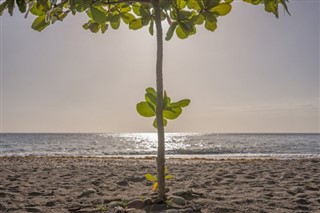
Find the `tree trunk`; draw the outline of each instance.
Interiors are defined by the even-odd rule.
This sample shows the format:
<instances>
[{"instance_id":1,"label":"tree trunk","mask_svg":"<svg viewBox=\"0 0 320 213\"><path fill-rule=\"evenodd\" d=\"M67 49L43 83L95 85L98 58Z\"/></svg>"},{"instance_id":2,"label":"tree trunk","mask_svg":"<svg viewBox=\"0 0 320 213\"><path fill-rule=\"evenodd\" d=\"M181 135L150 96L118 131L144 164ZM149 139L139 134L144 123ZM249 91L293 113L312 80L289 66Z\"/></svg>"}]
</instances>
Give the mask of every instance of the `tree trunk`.
<instances>
[{"instance_id":1,"label":"tree trunk","mask_svg":"<svg viewBox=\"0 0 320 213\"><path fill-rule=\"evenodd\" d=\"M155 23L156 27L157 45L156 73L157 95L157 103L156 116L157 122L158 144L157 164L158 180L158 198L161 202L165 200L165 176L164 172L165 168L165 140L164 136L163 115L163 76L162 72L163 56L163 35L161 21L161 12L159 2L161 0L153 0L153 4L155 12Z\"/></svg>"}]
</instances>

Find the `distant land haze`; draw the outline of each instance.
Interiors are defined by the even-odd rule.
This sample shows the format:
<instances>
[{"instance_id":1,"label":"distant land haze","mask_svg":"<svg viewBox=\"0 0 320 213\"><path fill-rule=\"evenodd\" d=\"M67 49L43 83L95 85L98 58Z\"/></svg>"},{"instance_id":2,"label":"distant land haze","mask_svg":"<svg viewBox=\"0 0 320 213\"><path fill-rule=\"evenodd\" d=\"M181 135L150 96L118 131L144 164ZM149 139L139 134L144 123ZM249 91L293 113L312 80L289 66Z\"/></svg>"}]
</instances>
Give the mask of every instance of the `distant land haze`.
<instances>
[{"instance_id":1,"label":"distant land haze","mask_svg":"<svg viewBox=\"0 0 320 213\"><path fill-rule=\"evenodd\" d=\"M239 1L234 1L232 13L219 19L217 30L213 34L197 27L197 35L182 41L174 37L170 42L165 42L164 57L164 86L174 100L189 98L191 102L179 119L169 123L166 132L253 132L320 133L320 109L319 105L320 77L320 41L320 1L290 1L291 17L281 12L279 20L263 11L263 5L258 8ZM123 26L117 31L110 30L104 34L93 34L82 29L82 25L88 19L84 16L69 17L62 23L57 23L40 33L31 30L32 16L24 20L23 15L17 13L11 18L7 14L1 17L1 132L156 132L152 125L153 120L140 117L135 108L136 103L143 99L145 87L155 86L155 56L156 44L155 37L150 36L147 30L130 31Z\"/></svg>"}]
</instances>

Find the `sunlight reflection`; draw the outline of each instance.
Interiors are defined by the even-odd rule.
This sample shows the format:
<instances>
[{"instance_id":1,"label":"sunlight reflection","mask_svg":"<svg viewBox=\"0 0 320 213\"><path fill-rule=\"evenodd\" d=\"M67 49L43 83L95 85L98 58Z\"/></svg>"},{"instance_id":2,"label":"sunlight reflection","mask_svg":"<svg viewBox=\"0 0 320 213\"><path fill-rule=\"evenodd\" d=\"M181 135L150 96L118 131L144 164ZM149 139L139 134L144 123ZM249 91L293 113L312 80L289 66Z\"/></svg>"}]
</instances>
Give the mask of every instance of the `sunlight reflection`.
<instances>
[{"instance_id":1,"label":"sunlight reflection","mask_svg":"<svg viewBox=\"0 0 320 213\"><path fill-rule=\"evenodd\" d=\"M156 133L122 133L124 134L119 134L124 140L131 143L132 147L136 148L134 149L139 149L151 151L155 151L157 148L157 143L158 139ZM191 145L183 143L187 140L186 134L176 133L168 133L165 135L166 149L169 150L181 149L189 147Z\"/></svg>"}]
</instances>

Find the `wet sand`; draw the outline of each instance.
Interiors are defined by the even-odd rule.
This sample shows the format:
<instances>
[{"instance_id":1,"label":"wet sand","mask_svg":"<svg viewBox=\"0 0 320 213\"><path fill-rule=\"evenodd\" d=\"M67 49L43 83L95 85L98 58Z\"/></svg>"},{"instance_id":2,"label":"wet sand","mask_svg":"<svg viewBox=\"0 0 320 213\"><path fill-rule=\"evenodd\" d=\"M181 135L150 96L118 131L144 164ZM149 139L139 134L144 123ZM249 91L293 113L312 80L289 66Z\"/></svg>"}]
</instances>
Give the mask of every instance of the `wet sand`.
<instances>
[{"instance_id":1,"label":"wet sand","mask_svg":"<svg viewBox=\"0 0 320 213\"><path fill-rule=\"evenodd\" d=\"M145 179L145 173L156 173L155 159L127 159L93 158L47 157L0 157L0 212L111 212L115 211L109 204L115 201L127 203L135 199L142 200L152 196L151 183ZM174 179L167 181L168 195L192 190L197 193L184 196L187 206L196 206L198 211L206 213L221 212L320 212L320 159L300 159L280 160L272 159L230 160L170 159L166 163L170 174L174 176ZM145 208L135 212L158 212Z\"/></svg>"}]
</instances>

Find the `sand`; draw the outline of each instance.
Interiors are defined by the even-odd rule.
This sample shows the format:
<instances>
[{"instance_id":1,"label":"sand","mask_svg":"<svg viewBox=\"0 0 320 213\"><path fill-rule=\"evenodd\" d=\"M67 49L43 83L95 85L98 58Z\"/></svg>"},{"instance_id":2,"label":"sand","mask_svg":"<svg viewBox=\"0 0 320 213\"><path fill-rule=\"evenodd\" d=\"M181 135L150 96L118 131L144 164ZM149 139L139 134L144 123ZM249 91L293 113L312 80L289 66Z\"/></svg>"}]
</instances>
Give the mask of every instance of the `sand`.
<instances>
[{"instance_id":1,"label":"sand","mask_svg":"<svg viewBox=\"0 0 320 213\"><path fill-rule=\"evenodd\" d=\"M0 157L0 212L113 212L110 202L118 201L126 204L134 199L142 201L152 196L151 183L144 178L145 173L156 173L155 159L132 159L45 157ZM180 212L190 212L192 208L198 211L206 213L217 212L320 212L320 159L300 159L282 160L268 159L234 160L168 159L167 164L170 174L174 175L174 179L167 181L168 194L195 191L184 197L186 201L185 209ZM156 208L152 210L144 208L144 210L130 212L157 212ZM171 210L171 212L178 212L178 210Z\"/></svg>"}]
</instances>

